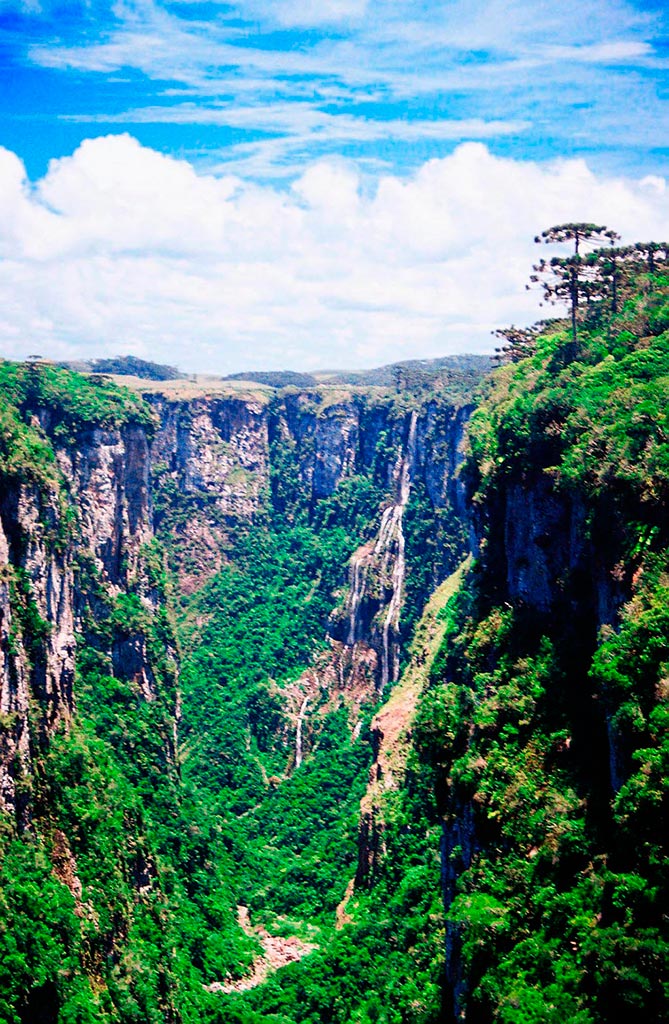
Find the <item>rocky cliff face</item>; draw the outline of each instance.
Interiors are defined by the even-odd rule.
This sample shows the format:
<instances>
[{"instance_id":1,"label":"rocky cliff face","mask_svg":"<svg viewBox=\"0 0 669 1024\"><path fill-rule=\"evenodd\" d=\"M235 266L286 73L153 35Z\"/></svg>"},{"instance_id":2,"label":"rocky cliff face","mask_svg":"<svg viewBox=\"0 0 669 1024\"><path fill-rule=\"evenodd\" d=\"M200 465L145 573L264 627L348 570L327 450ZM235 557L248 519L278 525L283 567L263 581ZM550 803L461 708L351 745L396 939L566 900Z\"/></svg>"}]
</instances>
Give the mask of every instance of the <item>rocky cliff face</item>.
<instances>
[{"instance_id":1,"label":"rocky cliff face","mask_svg":"<svg viewBox=\"0 0 669 1024\"><path fill-rule=\"evenodd\" d=\"M94 599L88 584L82 582L82 559L96 578L96 585L112 599L141 577L141 548L153 536L149 484L149 441L145 427L131 425L117 430L96 429L80 434L77 446L54 446L57 471L49 482L5 481L0 500L0 556L5 574L0 588L1 672L0 708L5 719L0 767L0 797L3 807L23 819L28 812L31 762L46 737L71 718L77 700L74 688L77 635L85 631L85 616ZM112 646L115 671L137 677L149 695L152 672L141 635L118 639ZM159 600L147 585L142 587L142 599L151 611ZM51 425L48 410L41 410L41 428L48 438Z\"/></svg>"},{"instance_id":2,"label":"rocky cliff face","mask_svg":"<svg viewBox=\"0 0 669 1024\"><path fill-rule=\"evenodd\" d=\"M166 475L175 481L181 493L208 499L219 514L250 518L258 508L268 481L268 419L266 402L216 397L177 401L171 401L163 396L147 396L159 419L159 428L150 446L153 478L160 480Z\"/></svg>"},{"instance_id":3,"label":"rocky cliff face","mask_svg":"<svg viewBox=\"0 0 669 1024\"><path fill-rule=\"evenodd\" d=\"M154 526L174 537L173 552L179 569L182 589L187 593L195 591L221 566L227 544L227 530L234 521L252 522L262 506L268 488L269 471L268 416L265 401L214 397L174 401L162 396L146 396L158 416L159 426L151 445L151 475L154 494Z\"/></svg>"},{"instance_id":4,"label":"rocky cliff face","mask_svg":"<svg viewBox=\"0 0 669 1024\"><path fill-rule=\"evenodd\" d=\"M66 548L51 552L48 535L58 534L62 527L62 511L54 491L41 491L35 486L17 484L4 491L0 505L0 555L3 565L3 578L0 588L1 665L0 704L4 724L0 763L0 798L4 809L17 812L20 818L25 818L28 802L27 782L33 745L41 734L68 720L72 711L75 648L73 578L70 552Z\"/></svg>"},{"instance_id":5,"label":"rocky cliff face","mask_svg":"<svg viewBox=\"0 0 669 1024\"><path fill-rule=\"evenodd\" d=\"M478 558L477 579L468 584L479 602L476 613L483 622L492 605L504 607L516 617L519 649L533 644L530 638L545 634L559 647L559 659L564 676L556 686L562 692L556 703L565 702L563 723L568 734L566 750L584 779L591 806L604 805L620 785L618 742L589 674L602 629L616 627L620 610L632 594L632 566L622 564L623 548L614 516L603 516L593 531L594 508L587 495L578 489L558 486L554 474L535 470L520 474L508 473L502 468L494 471L483 502L474 502L471 520L473 549ZM486 856L492 832L477 785L443 784L442 885L446 910L454 904L462 879L480 857ZM446 919L446 976L454 1021L465 1019L472 983L462 956L463 928L461 921ZM485 748L486 726L473 727L461 753L470 745L473 779L486 770L486 757L475 752ZM501 626L490 626L492 650L485 665L493 679L501 654L495 650L494 629ZM491 682L485 694L492 705L491 722L504 718L495 702L495 684Z\"/></svg>"},{"instance_id":6,"label":"rocky cliff face","mask_svg":"<svg viewBox=\"0 0 669 1024\"><path fill-rule=\"evenodd\" d=\"M463 497L455 472L461 459L464 428L472 407L430 402L419 412L404 412L391 401L372 401L364 394L344 396L289 392L251 398L219 396L174 400L162 395L146 395L156 417L156 430L131 422L117 428L90 427L78 433L76 444L59 442L57 419L46 406L34 409L34 426L54 449L57 471L48 486L7 482L0 503L0 555L7 571L0 587L2 646L1 710L5 718L0 773L0 797L5 808L27 813L18 795L39 738L70 720L76 700L74 686L77 634L81 634L102 590L112 599L132 590L151 613L161 601L143 568L142 551L159 530L173 537L173 551L185 593L199 588L225 559L230 531L254 521L272 501L275 514L289 516L296 496L312 510L356 474L369 474L387 496L375 534L356 552L342 575L349 578L345 597L327 625L333 654L319 675L371 693L398 677L402 637L401 618L407 570L404 514L414 488L420 484L432 508L464 514ZM155 679L141 629L116 636L109 651L114 672L136 680L147 700L155 696ZM95 578L95 589L83 582L82 561Z\"/></svg>"},{"instance_id":7,"label":"rocky cliff face","mask_svg":"<svg viewBox=\"0 0 669 1024\"><path fill-rule=\"evenodd\" d=\"M475 529L474 544L478 551L485 536L490 537L492 520L496 520L495 537L489 540L490 549L485 560L498 559L503 566L503 578L508 600L528 604L543 615L564 605L565 600L587 605L595 631L603 625L612 624L619 609L630 593L630 580L621 567L615 573L612 558L616 558L615 522L603 516L596 535L592 534L588 521L592 513L584 496L557 488L549 475L538 473L521 481L509 481L487 510L486 521L479 515L472 516Z\"/></svg>"},{"instance_id":8,"label":"rocky cliff face","mask_svg":"<svg viewBox=\"0 0 669 1024\"><path fill-rule=\"evenodd\" d=\"M464 428L474 406L430 402L416 414L413 433L410 437L411 414L395 407L391 400L373 402L363 393L353 398L324 397L318 392L281 394L244 400L228 396L177 400L161 395L146 394L159 419L159 427L151 444L151 468L155 488L171 479L177 492L227 518L251 518L258 510L270 484L271 470L278 470L277 448L286 444L291 465L312 506L332 494L345 478L375 469L391 495L397 496L400 483L399 462L410 446L410 481L422 480L434 506L440 509L450 503L464 514L464 494L455 473L461 461Z\"/></svg>"},{"instance_id":9,"label":"rocky cliff face","mask_svg":"<svg viewBox=\"0 0 669 1024\"><path fill-rule=\"evenodd\" d=\"M451 1020L485 1021L504 1018L510 1005L529 1018L615 1020L637 997L636 978L644 977L642 1003L648 1019L659 1020L666 1014L666 996L655 984L655 970L638 950L650 932L656 949L662 945L662 912L651 896L635 916L626 887L632 874L648 892L666 868L659 793L666 752L665 710L667 517L666 440L666 319L642 321L636 341L625 323L624 347L615 347L615 327L581 332L579 357L565 356L565 337L548 332L536 357L504 370L470 426L471 457L464 474L471 484L473 540L478 562L465 583L434 689L438 737L425 728L424 745L440 768L438 785L443 831L442 883L446 910L446 971ZM551 962L544 972L536 963L551 942ZM620 968L624 949L631 950L629 971ZM590 989L594 962L602 980Z\"/></svg>"},{"instance_id":10,"label":"rocky cliff face","mask_svg":"<svg viewBox=\"0 0 669 1024\"><path fill-rule=\"evenodd\" d=\"M381 689L398 677L401 639L400 617L407 571L403 517L413 489L420 484L432 509L449 512L460 523L465 515L463 489L457 477L466 423L473 407L430 402L419 412L404 412L391 401L373 402L364 394L344 397L291 392L266 399L203 398L193 401L171 401L163 396L151 400L161 422L150 449L157 525L166 524L175 539L184 589L189 592L199 588L224 561L230 531L261 514L268 499L277 515L292 516L298 500L313 513L319 502L332 496L343 481L365 474L376 480L386 498L376 534L355 553L348 568L348 594L331 619L327 630L340 649L336 660L354 672L363 662L368 675L371 659L377 686ZM440 563L430 584L437 585L452 566Z\"/></svg>"}]
</instances>

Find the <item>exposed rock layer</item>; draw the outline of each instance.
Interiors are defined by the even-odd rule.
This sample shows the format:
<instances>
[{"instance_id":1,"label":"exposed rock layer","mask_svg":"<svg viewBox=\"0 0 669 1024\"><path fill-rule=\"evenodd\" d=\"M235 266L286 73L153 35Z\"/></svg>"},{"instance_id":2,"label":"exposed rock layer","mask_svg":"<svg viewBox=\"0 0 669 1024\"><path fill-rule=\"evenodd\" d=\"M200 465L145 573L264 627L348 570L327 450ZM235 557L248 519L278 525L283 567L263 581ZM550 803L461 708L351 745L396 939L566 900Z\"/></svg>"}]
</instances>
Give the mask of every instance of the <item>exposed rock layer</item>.
<instances>
[{"instance_id":1,"label":"exposed rock layer","mask_svg":"<svg viewBox=\"0 0 669 1024\"><path fill-rule=\"evenodd\" d=\"M162 395L147 395L158 421L155 431L133 422L119 429L92 428L80 433L75 444L61 442L47 409L36 410L40 430L52 440L60 482L7 485L0 498L0 557L6 568L0 584L0 710L4 717L0 765L0 801L25 819L30 801L17 795L39 740L70 719L77 699L74 691L76 635L85 631L88 611L95 618L101 593L113 598L132 590L150 614L161 600L143 567L142 552L159 528L173 534L184 591L198 589L225 559L229 531L262 515L270 499L276 514L292 515L280 484L289 476L310 507L333 494L342 481L359 472L373 476L389 496L376 536L354 555L348 570L350 595L328 625L336 655L331 667L345 688L347 678L371 678L380 687L398 676L405 561L402 518L412 487L419 481L433 508L462 512L462 494L455 472L461 457L464 427L471 409L431 401L417 414L360 393L342 397L288 392L268 398L206 397L178 401ZM145 700L155 699L156 681L142 629L118 634L109 651L112 672L135 680ZM299 720L303 744L304 715Z\"/></svg>"},{"instance_id":2,"label":"exposed rock layer","mask_svg":"<svg viewBox=\"0 0 669 1024\"><path fill-rule=\"evenodd\" d=\"M6 718L0 761L0 799L5 809L16 811L21 820L28 814L28 800L20 780L27 780L33 750L48 734L70 719L74 708L76 633L84 629L83 616L91 595L80 581L82 558L102 589L112 595L122 593L140 572L140 550L152 535L149 486L149 442L145 428L130 426L118 431L94 430L81 436L76 447L55 449L60 479L50 484L25 482L7 483L0 497L0 556L5 568L0 590L1 665L0 709ZM147 680L151 674L141 638L136 638L132 670ZM147 588L143 599L151 606L153 597ZM117 651L117 663L123 662L123 651Z\"/></svg>"}]
</instances>

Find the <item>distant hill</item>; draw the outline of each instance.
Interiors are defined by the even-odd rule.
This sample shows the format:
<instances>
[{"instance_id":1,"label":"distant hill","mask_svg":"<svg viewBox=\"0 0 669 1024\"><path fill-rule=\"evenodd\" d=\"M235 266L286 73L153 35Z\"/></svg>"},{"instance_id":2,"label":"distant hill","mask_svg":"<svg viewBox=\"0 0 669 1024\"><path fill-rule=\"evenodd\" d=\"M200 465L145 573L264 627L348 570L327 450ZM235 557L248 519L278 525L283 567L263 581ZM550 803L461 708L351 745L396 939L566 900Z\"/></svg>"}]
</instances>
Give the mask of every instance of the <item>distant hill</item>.
<instances>
[{"instance_id":1,"label":"distant hill","mask_svg":"<svg viewBox=\"0 0 669 1024\"><path fill-rule=\"evenodd\" d=\"M299 373L292 371L253 371L236 373L222 379L229 380L244 380L278 388L290 386L310 388L320 384L374 386L389 388L399 391L419 391L440 387L474 384L483 376L491 371L494 365L491 357L486 355L462 354L431 359L411 360L388 364L368 370L331 370L319 371L314 374Z\"/></svg>"},{"instance_id":2,"label":"distant hill","mask_svg":"<svg viewBox=\"0 0 669 1024\"><path fill-rule=\"evenodd\" d=\"M144 379L159 381L172 380L185 378L186 375L173 366L148 361L132 356L116 356L108 358L101 358L92 360L71 362L62 362L57 364L67 369L99 374L135 376Z\"/></svg>"},{"instance_id":3,"label":"distant hill","mask_svg":"<svg viewBox=\"0 0 669 1024\"><path fill-rule=\"evenodd\" d=\"M328 371L318 374L318 378L322 383L367 385L397 388L401 390L412 390L426 386L432 386L440 380L447 377L474 376L479 377L491 371L494 365L489 355L461 354L431 359L406 360L367 370L355 371Z\"/></svg>"},{"instance_id":4,"label":"distant hill","mask_svg":"<svg viewBox=\"0 0 669 1024\"><path fill-rule=\"evenodd\" d=\"M250 371L231 374L221 379L232 381L236 380L253 382L277 388L292 386L303 388L315 387L318 383L318 379L310 374L288 371Z\"/></svg>"}]
</instances>

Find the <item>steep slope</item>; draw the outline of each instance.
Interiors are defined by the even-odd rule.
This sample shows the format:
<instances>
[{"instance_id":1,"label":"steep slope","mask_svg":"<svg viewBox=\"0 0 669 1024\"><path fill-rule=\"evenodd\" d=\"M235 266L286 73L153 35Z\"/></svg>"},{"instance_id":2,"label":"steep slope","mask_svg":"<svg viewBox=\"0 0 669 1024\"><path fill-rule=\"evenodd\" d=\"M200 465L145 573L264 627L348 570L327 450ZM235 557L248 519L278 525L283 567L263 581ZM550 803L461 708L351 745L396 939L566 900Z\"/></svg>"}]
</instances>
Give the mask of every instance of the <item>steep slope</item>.
<instances>
[{"instance_id":1,"label":"steep slope","mask_svg":"<svg viewBox=\"0 0 669 1024\"><path fill-rule=\"evenodd\" d=\"M430 676L435 657L443 641L446 630L445 610L447 602L459 588L465 568L465 564L441 584L432 594L417 625L410 647L410 657L399 682L373 719L370 726L373 738L374 758L370 769L368 786L360 805L359 846L358 865L352 894L356 889L373 884L383 854L385 822L393 797L405 782L408 763L412 749L412 737L417 711Z\"/></svg>"},{"instance_id":2,"label":"steep slope","mask_svg":"<svg viewBox=\"0 0 669 1024\"><path fill-rule=\"evenodd\" d=\"M472 491L477 557L452 611L445 642L419 717L417 741L423 757L438 767L437 791L444 820L444 892L447 909L446 968L450 999L449 1020L522 1022L604 1022L637 1015L655 1023L666 1019L667 757L666 677L669 660L667 605L669 462L669 328L667 278L644 274L626 280L626 306L614 317L600 309L579 330L578 345L557 326L536 339L536 353L501 372L491 396L473 418L470 433L472 453L466 467Z\"/></svg>"},{"instance_id":3,"label":"steep slope","mask_svg":"<svg viewBox=\"0 0 669 1024\"><path fill-rule=\"evenodd\" d=\"M602 299L579 312L576 340L557 321L529 334L520 361L502 368L474 414L469 384L456 395L337 386L275 389L232 382L211 393L188 381L141 386L146 397L39 364L0 367L0 590L2 670L0 912L14 927L0 929L0 1016L9 1021L208 1024L378 1024L609 1022L624 1014L658 1024L666 1019L667 767L669 408L669 280L638 269L621 271L615 315ZM453 576L471 536L472 564Z\"/></svg>"},{"instance_id":4,"label":"steep slope","mask_svg":"<svg viewBox=\"0 0 669 1024\"><path fill-rule=\"evenodd\" d=\"M147 1019L176 1020L171 931L188 901L183 887L169 884L169 867L176 863L168 823L180 821L179 779L176 760L177 672L175 642L164 603L162 555L153 538L149 488L149 444L155 425L149 409L129 393L45 366L1 366L2 433L1 437L3 592L2 627L2 756L3 842L0 891L3 918L13 923L0 942L0 1014L7 1021L118 1019L119 1008ZM173 901L175 913L166 928L164 914Z\"/></svg>"},{"instance_id":5,"label":"steep slope","mask_svg":"<svg viewBox=\"0 0 669 1024\"><path fill-rule=\"evenodd\" d=\"M435 795L433 766L418 758L412 741L417 706L430 677L434 661L448 623L447 609L463 576L463 565L431 597L417 625L403 677L371 721L375 755L360 803L359 845L356 877L351 880L337 912L337 930L323 935L320 948L300 964L286 968L260 988L222 1001L222 1020L238 1020L252 1024L278 1020L282 1022L355 1021L384 1021L390 1024L434 1024L442 1019L443 956L445 924L441 885L440 840L441 826Z\"/></svg>"},{"instance_id":6,"label":"steep slope","mask_svg":"<svg viewBox=\"0 0 669 1024\"><path fill-rule=\"evenodd\" d=\"M632 273L624 282L625 305L614 317L600 305L580 324L578 346L558 323L536 337L534 355L499 372L495 388L471 421L471 454L465 466L473 512L475 560L445 611L443 645L429 668L430 683L419 698L414 683L424 670L415 660L376 718L377 756L362 805L360 874L339 911L340 932L330 941L326 957L316 956L241 1003L240 1019L258 1024L276 1013L291 1021L459 1021L472 1024L617 1021L622 1013L660 1024L669 1014L667 983L667 685L669 638L667 611L668 492L669 282L661 276ZM439 912L435 858L440 832L443 919ZM386 791L382 780L398 773L403 783ZM394 745L384 750L383 724Z\"/></svg>"},{"instance_id":7,"label":"steep slope","mask_svg":"<svg viewBox=\"0 0 669 1024\"><path fill-rule=\"evenodd\" d=\"M280 930L302 929L306 941L317 924L326 941L357 859L358 806L365 786L369 758L368 723L383 690L398 677L403 650L421 602L462 550L461 494L455 478L470 403L456 407L434 395L423 403L404 396L327 389L313 393L285 392L255 401L252 424L248 417L249 399L240 404L233 423L222 421L219 399L183 406L158 398L162 422L180 423L172 437L182 436L180 455L166 458L162 447L157 503L163 487L178 489L180 505L171 497L159 526L179 565L195 534L206 533L210 555L196 571L187 566L187 594L182 602L184 777L195 786L217 819L238 868L239 883L253 921ZM206 433L197 408L220 437L219 478L214 480L201 440ZM254 507L243 506L230 483L242 482L243 502L253 493Z\"/></svg>"}]
</instances>

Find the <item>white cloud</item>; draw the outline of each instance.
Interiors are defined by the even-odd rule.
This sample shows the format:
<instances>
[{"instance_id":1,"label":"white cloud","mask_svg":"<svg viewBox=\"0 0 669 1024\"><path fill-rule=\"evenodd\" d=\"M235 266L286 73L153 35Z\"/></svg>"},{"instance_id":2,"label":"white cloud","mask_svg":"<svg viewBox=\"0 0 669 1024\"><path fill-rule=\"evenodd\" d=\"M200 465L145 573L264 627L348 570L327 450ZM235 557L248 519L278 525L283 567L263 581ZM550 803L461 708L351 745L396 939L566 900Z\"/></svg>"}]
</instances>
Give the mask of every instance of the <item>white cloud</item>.
<instances>
[{"instance_id":1,"label":"white cloud","mask_svg":"<svg viewBox=\"0 0 669 1024\"><path fill-rule=\"evenodd\" d=\"M26 182L19 159L0 149L0 293L3 351L10 358L36 351L59 357L130 352L181 365L184 369L224 372L260 366L295 368L370 365L395 359L491 348L490 330L495 326L529 321L543 314L524 286L535 254L531 239L540 229L559 221L580 219L610 224L628 240L669 237L669 193L663 178L648 177L639 182L595 176L581 160L544 164L495 158L481 142L462 145L448 158L428 161L409 179L386 174L372 191L354 162L325 160L312 165L289 187L249 185L234 177L198 174L191 165L148 149L126 134L85 141L71 157L52 162L45 177L33 187Z\"/></svg>"},{"instance_id":2,"label":"white cloud","mask_svg":"<svg viewBox=\"0 0 669 1024\"><path fill-rule=\"evenodd\" d=\"M405 75L411 70L426 90L431 76L460 63L463 55L487 53L487 64L510 64L522 73L528 57L538 64L552 64L565 60L572 64L626 62L650 65L655 54L649 36L661 26L661 15L641 12L625 0L590 0L587 19L583 19L582 0L566 0L552 7L527 0L454 0L448 4L395 0L244 0L237 4L219 3L219 16L212 16L210 1L201 3L206 10L201 21L179 17L179 4L146 0L116 4L117 20L83 42L68 43L58 39L28 47L29 59L43 67L109 72L131 66L155 79L178 81L208 93L215 84L229 83L235 68L265 76L315 75L353 85L381 82L392 87L396 77L406 87ZM320 27L327 33L317 32L312 40L296 36L294 46L276 41L270 33L278 26L287 30ZM236 6L245 27L231 21L231 6Z\"/></svg>"},{"instance_id":3,"label":"white cloud","mask_svg":"<svg viewBox=\"0 0 669 1024\"><path fill-rule=\"evenodd\" d=\"M310 27L323 25L350 24L360 21L365 15L369 6L368 0L269 0L246 0L240 6L246 16L286 27Z\"/></svg>"},{"instance_id":4,"label":"white cloud","mask_svg":"<svg viewBox=\"0 0 669 1024\"><path fill-rule=\"evenodd\" d=\"M637 63L653 56L653 49L649 43L642 41L629 41L621 40L613 42L584 45L549 46L542 49L543 56L548 60L591 63Z\"/></svg>"}]
</instances>

